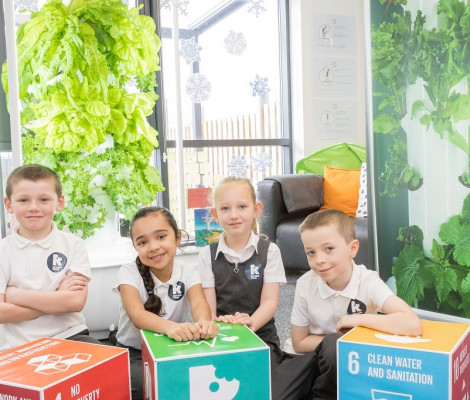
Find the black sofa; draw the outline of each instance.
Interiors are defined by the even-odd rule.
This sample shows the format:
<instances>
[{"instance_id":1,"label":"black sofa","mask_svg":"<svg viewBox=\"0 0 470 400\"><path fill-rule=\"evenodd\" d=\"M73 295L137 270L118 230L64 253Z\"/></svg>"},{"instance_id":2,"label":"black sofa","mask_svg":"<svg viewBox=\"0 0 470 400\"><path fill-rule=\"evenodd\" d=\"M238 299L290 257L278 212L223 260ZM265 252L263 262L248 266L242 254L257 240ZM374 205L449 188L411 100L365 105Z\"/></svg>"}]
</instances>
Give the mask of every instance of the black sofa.
<instances>
[{"instance_id":1,"label":"black sofa","mask_svg":"<svg viewBox=\"0 0 470 400\"><path fill-rule=\"evenodd\" d=\"M288 174L268 177L258 183L257 191L258 199L263 205L263 210L259 220L260 233L265 235L272 241L278 245L280 249L285 269L300 270L309 270L307 259L303 247L298 229L301 222L310 214L319 210L323 202L323 176L315 174ZM357 238L360 243L359 251L355 258L356 264L363 264L370 268L369 261L368 236L368 218L354 218Z\"/></svg>"}]
</instances>

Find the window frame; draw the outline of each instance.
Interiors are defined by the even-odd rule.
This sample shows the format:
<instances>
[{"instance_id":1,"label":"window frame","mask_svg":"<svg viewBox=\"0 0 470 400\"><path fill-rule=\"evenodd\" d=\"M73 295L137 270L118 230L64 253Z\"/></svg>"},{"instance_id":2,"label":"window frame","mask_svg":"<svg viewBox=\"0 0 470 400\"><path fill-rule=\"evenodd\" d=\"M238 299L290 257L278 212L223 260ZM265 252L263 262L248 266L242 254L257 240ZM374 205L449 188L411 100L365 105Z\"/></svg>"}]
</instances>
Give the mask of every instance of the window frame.
<instances>
[{"instance_id":1,"label":"window frame","mask_svg":"<svg viewBox=\"0 0 470 400\"><path fill-rule=\"evenodd\" d=\"M282 137L275 139L233 139L209 140L197 138L202 136L201 132L202 122L201 103L193 103L193 121L196 139L182 139L182 148L199 148L230 147L281 146L283 162L283 174L293 173L293 166L291 104L290 68L289 23L289 0L277 0L278 4L279 57L280 81L280 129ZM155 151L155 167L160 171L163 184L167 189L169 186L169 179L167 159L167 149L177 149L177 140L170 140L166 138L165 118L160 118L164 113L165 90L161 72L157 76L158 85L156 89L159 99L156 104L150 122L159 133L159 146ZM212 15L199 21L197 25L190 31L186 29L180 29L179 35L180 39L197 36L229 14L246 5L246 1L228 0ZM161 27L160 10L162 0L139 0L139 4L143 5L141 12L152 17L156 23L157 35L161 38L171 38L171 29ZM157 204L169 207L170 201L169 191L166 190L159 194ZM199 72L199 62L193 62L193 73ZM178 194L184 198L185 187L179 187ZM160 52L160 61L163 66L164 61ZM180 224L184 229L185 222L181 220ZM182 164L180 168L182 172Z\"/></svg>"}]
</instances>

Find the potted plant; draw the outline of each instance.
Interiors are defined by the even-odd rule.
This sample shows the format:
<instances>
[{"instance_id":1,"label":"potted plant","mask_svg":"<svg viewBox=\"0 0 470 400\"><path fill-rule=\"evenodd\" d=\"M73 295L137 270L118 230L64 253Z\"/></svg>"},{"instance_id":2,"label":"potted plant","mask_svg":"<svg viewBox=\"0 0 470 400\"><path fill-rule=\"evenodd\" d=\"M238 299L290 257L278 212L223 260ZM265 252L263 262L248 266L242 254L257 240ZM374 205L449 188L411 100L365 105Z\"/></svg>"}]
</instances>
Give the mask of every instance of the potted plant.
<instances>
[{"instance_id":1,"label":"potted plant","mask_svg":"<svg viewBox=\"0 0 470 400\"><path fill-rule=\"evenodd\" d=\"M151 203L163 188L159 173L149 162L154 148L158 146L157 133L147 121L157 99L155 74L159 69L160 40L155 33L155 25L151 17L139 15L139 8L130 8L120 0L71 0L67 6L60 0L48 0L39 11L31 13L31 19L19 27L17 31L19 91L22 108L21 115L23 158L25 163L40 163L54 169L60 177L68 206L56 216L58 225L86 238L102 227L109 213L119 212L128 220L141 205ZM3 66L2 84L8 92L6 62Z\"/></svg>"}]
</instances>

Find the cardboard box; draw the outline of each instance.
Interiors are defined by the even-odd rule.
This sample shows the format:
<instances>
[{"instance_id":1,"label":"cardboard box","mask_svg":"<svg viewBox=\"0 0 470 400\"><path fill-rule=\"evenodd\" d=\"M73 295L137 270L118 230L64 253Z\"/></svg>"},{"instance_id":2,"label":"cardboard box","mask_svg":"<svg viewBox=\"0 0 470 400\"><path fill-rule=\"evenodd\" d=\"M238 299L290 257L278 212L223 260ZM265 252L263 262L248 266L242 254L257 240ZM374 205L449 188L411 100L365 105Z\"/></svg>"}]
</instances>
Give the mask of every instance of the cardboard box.
<instances>
[{"instance_id":1,"label":"cardboard box","mask_svg":"<svg viewBox=\"0 0 470 400\"><path fill-rule=\"evenodd\" d=\"M129 358L127 349L51 338L43 338L4 352L0 354L0 399L11 400L97 400L101 399L130 400Z\"/></svg>"},{"instance_id":2,"label":"cardboard box","mask_svg":"<svg viewBox=\"0 0 470 400\"><path fill-rule=\"evenodd\" d=\"M246 326L218 323L220 327L218 336L210 340L183 342L176 342L166 336L143 330L142 335L142 347L144 398L148 400L182 399L187 400L228 400L233 399L246 400L251 399L266 400L271 398L270 371L270 356L268 346L260 339Z\"/></svg>"},{"instance_id":3,"label":"cardboard box","mask_svg":"<svg viewBox=\"0 0 470 400\"><path fill-rule=\"evenodd\" d=\"M346 334L337 342L338 376L338 400L361 400L359 399L376 400L470 400L470 325L445 322L423 320L423 335L419 337L411 337L392 335L360 327L355 328Z\"/></svg>"}]
</instances>

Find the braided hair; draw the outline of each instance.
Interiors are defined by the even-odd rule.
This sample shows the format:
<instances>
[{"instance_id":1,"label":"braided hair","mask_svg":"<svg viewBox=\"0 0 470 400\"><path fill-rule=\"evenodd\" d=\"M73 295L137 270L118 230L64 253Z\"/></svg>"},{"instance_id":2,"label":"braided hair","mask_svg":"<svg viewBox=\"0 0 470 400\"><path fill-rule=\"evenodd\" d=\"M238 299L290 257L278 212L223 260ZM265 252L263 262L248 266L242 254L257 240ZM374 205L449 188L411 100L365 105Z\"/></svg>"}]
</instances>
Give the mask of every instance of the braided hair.
<instances>
[{"instance_id":1,"label":"braided hair","mask_svg":"<svg viewBox=\"0 0 470 400\"><path fill-rule=\"evenodd\" d=\"M144 306L145 310L146 310L160 316L165 314L163 307L162 300L154 293L155 285L150 272L150 269L147 265L143 264L139 256L136 256L136 264L139 272L143 280L145 288L149 297ZM169 210L163 207L149 206L151 207L144 207L137 212L132 219L130 225L131 240L133 235L133 226L136 221L151 214L162 215L174 231L176 237L180 237L181 232L178 228L176 221L174 217Z\"/></svg>"}]
</instances>

